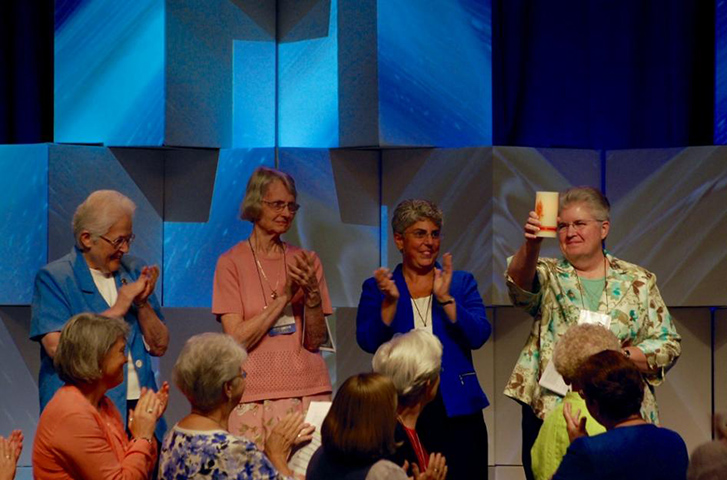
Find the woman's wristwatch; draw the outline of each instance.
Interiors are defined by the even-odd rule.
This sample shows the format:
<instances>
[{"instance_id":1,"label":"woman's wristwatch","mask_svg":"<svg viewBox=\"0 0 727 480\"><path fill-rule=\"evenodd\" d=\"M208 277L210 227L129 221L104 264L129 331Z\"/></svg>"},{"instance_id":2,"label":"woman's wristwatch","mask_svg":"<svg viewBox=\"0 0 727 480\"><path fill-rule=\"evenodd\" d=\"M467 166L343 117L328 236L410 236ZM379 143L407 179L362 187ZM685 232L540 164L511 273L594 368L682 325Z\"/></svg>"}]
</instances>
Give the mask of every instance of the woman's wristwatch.
<instances>
[{"instance_id":1,"label":"woman's wristwatch","mask_svg":"<svg viewBox=\"0 0 727 480\"><path fill-rule=\"evenodd\" d=\"M441 306L445 306L451 304L453 304L455 301L453 297L451 296L449 296L449 298L443 301L441 301L438 299L436 299L436 302Z\"/></svg>"}]
</instances>

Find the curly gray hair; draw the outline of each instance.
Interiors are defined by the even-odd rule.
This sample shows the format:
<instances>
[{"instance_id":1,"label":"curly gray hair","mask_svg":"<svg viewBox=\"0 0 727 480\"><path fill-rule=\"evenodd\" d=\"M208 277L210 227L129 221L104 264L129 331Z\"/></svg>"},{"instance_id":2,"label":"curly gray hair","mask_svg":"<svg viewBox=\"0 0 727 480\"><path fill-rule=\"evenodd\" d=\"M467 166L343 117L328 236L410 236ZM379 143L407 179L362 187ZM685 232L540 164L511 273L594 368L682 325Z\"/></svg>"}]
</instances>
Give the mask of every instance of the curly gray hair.
<instances>
[{"instance_id":1,"label":"curly gray hair","mask_svg":"<svg viewBox=\"0 0 727 480\"><path fill-rule=\"evenodd\" d=\"M437 227L441 229L443 224L443 212L436 204L428 200L416 199L408 199L399 203L395 209L392 218L392 229L395 234L404 234L407 228L419 221L426 220L432 221Z\"/></svg>"},{"instance_id":2,"label":"curly gray hair","mask_svg":"<svg viewBox=\"0 0 727 480\"><path fill-rule=\"evenodd\" d=\"M572 326L568 329L555 346L553 357L554 365L558 373L562 375L565 380L570 383L576 378L576 372L581 364L591 356L605 350L620 350L621 346L617 337L609 330L600 325L586 324Z\"/></svg>"}]
</instances>

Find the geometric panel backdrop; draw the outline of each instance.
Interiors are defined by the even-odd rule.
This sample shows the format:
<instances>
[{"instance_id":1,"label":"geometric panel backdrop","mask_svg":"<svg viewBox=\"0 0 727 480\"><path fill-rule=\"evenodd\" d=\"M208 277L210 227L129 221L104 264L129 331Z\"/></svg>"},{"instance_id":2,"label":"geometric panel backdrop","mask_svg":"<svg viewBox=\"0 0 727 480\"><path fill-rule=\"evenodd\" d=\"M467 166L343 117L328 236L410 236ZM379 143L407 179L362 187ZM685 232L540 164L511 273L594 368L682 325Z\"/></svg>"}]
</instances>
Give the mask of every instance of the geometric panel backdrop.
<instances>
[{"instance_id":1,"label":"geometric panel backdrop","mask_svg":"<svg viewBox=\"0 0 727 480\"><path fill-rule=\"evenodd\" d=\"M605 168L607 193L612 204L612 229L607 243L610 250L619 257L638 264L657 274L659 287L668 306L723 305L727 304L727 283L723 280L727 268L727 251L724 240L727 234L727 147L692 147L685 149L608 151Z\"/></svg>"},{"instance_id":2,"label":"geometric panel backdrop","mask_svg":"<svg viewBox=\"0 0 727 480\"><path fill-rule=\"evenodd\" d=\"M250 234L251 223L239 219L239 210L248 180L254 169L261 165L272 167L274 154L272 149L234 149L219 151L216 174L208 220L204 223L196 222L177 222L168 221L164 223L164 278L169 280L165 282L164 297L164 305L171 307L211 307L213 278L217 260L220 255ZM184 177L184 170L179 173Z\"/></svg>"},{"instance_id":3,"label":"geometric panel backdrop","mask_svg":"<svg viewBox=\"0 0 727 480\"><path fill-rule=\"evenodd\" d=\"M47 234L48 226L48 145L18 145L16 146L0 146L0 189L4 199L0 204L0 216L3 220L0 226L0 276L3 280L3 286L0 290L0 305L18 305L31 303L33 289L33 280L36 273L47 261L48 238Z\"/></svg>"}]
</instances>

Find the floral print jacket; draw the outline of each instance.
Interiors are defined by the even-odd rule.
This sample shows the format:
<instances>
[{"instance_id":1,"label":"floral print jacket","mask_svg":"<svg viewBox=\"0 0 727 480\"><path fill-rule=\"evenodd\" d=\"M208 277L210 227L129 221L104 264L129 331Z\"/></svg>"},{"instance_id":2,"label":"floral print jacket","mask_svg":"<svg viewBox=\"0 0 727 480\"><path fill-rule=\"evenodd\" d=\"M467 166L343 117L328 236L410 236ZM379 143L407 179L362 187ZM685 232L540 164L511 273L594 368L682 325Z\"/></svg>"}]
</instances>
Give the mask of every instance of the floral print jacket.
<instances>
[{"instance_id":1,"label":"floral print jacket","mask_svg":"<svg viewBox=\"0 0 727 480\"><path fill-rule=\"evenodd\" d=\"M527 311L534 319L531 331L504 392L508 396L532 407L536 415L542 419L561 402L562 396L541 387L538 382L541 374L552 357L555 344L570 326L577 324L582 306L588 304L582 293L574 267L566 259L540 258L537 267L537 274L532 293L518 287L505 272L510 297L514 305ZM646 386L641 412L646 421L658 424L658 411L652 388L664 380L666 371L675 363L681 353L680 338L656 285L656 276L643 268L616 258L606 252L609 266L606 281L606 286L599 301L599 312L610 314L611 318L610 330L621 340L623 346L636 346L642 350L655 373L644 375Z\"/></svg>"},{"instance_id":2,"label":"floral print jacket","mask_svg":"<svg viewBox=\"0 0 727 480\"><path fill-rule=\"evenodd\" d=\"M176 426L165 435L160 457L159 476L163 480L201 479L270 480L293 480L293 478L281 475L262 452L250 441L245 438L233 435L223 430L209 431L186 430Z\"/></svg>"}]
</instances>

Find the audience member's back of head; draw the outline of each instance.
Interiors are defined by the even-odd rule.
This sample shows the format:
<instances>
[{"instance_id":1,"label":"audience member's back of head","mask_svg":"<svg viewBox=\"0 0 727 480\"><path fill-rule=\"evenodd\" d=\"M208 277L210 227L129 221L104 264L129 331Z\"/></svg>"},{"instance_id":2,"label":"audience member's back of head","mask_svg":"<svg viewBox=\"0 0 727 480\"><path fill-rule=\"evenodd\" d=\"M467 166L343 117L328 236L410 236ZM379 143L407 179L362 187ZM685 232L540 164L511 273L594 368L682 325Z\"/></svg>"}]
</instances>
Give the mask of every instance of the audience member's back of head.
<instances>
[{"instance_id":1,"label":"audience member's back of head","mask_svg":"<svg viewBox=\"0 0 727 480\"><path fill-rule=\"evenodd\" d=\"M375 373L363 373L348 378L339 389L321 428L322 444L326 452L344 461L357 462L371 462L393 453L395 448L394 435L396 419L397 393L392 381L386 376Z\"/></svg>"},{"instance_id":2,"label":"audience member's back of head","mask_svg":"<svg viewBox=\"0 0 727 480\"><path fill-rule=\"evenodd\" d=\"M555 368L563 377L566 382L570 384L574 382L578 368L591 356L605 350L620 350L621 345L617 337L609 330L600 325L588 324L581 324L570 327L559 340L554 350L553 359Z\"/></svg>"},{"instance_id":3,"label":"audience member's back of head","mask_svg":"<svg viewBox=\"0 0 727 480\"><path fill-rule=\"evenodd\" d=\"M724 417L716 413L714 422L717 438L717 440L702 444L693 451L690 462L687 474L687 480L722 480L727 479L727 426L724 422Z\"/></svg>"},{"instance_id":4,"label":"audience member's back of head","mask_svg":"<svg viewBox=\"0 0 727 480\"><path fill-rule=\"evenodd\" d=\"M723 480L727 479L727 442L716 440L701 445L693 451L687 473L687 480Z\"/></svg>"},{"instance_id":5,"label":"audience member's back of head","mask_svg":"<svg viewBox=\"0 0 727 480\"><path fill-rule=\"evenodd\" d=\"M390 378L393 382L398 394L400 404L407 406L414 405L423 399L428 387L436 383L440 372L443 347L439 339L428 331L416 329L403 334L397 335L389 341L381 345L376 352L372 361L373 370Z\"/></svg>"},{"instance_id":6,"label":"audience member's back of head","mask_svg":"<svg viewBox=\"0 0 727 480\"><path fill-rule=\"evenodd\" d=\"M625 419L635 414L639 414L644 394L644 387L641 375L634 363L618 351L606 350L591 356L577 370L576 378L580 383L587 402L595 403L598 407L599 416L604 420L615 422Z\"/></svg>"}]
</instances>

